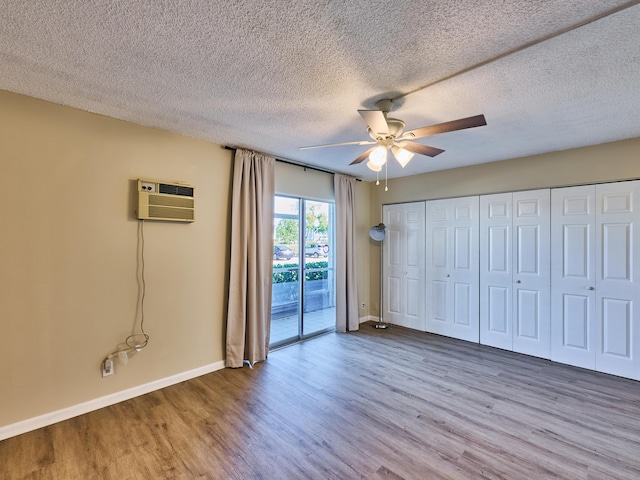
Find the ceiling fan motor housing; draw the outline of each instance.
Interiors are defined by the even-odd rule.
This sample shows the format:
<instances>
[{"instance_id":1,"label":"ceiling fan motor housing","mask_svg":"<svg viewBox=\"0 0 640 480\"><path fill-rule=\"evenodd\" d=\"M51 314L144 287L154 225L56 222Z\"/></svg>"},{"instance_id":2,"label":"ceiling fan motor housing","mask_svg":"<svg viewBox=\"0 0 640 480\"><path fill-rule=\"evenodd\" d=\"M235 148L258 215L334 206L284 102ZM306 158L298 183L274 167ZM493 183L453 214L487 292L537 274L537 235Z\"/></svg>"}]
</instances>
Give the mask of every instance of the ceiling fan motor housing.
<instances>
[{"instance_id":1,"label":"ceiling fan motor housing","mask_svg":"<svg viewBox=\"0 0 640 480\"><path fill-rule=\"evenodd\" d=\"M384 140L392 140L401 136L403 131L405 127L405 122L399 119L391 118L386 118L388 128L389 132L388 135L381 136L370 129L372 128L368 128L368 132L371 138L377 141Z\"/></svg>"}]
</instances>

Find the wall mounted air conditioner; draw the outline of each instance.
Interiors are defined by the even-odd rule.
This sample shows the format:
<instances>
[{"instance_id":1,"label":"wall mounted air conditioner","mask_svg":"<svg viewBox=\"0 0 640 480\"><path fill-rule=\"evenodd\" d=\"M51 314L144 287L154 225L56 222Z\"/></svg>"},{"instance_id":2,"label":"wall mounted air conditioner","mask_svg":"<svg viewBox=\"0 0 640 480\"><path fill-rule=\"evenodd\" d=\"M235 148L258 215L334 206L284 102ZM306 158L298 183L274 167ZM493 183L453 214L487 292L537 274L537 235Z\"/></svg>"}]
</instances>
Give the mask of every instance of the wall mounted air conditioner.
<instances>
[{"instance_id":1,"label":"wall mounted air conditioner","mask_svg":"<svg viewBox=\"0 0 640 480\"><path fill-rule=\"evenodd\" d=\"M137 218L145 220L173 221L182 222L193 222L195 219L195 210L194 187L190 185L181 183L171 183L138 179L138 201Z\"/></svg>"}]
</instances>

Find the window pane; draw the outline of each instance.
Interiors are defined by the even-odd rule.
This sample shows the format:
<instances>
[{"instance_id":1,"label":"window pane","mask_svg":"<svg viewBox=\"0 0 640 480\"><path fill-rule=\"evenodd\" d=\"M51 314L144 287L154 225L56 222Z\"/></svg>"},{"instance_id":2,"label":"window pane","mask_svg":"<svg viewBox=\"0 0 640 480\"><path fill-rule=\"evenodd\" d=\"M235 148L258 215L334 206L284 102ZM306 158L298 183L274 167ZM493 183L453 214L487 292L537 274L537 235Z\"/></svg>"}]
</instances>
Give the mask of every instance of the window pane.
<instances>
[{"instance_id":1,"label":"window pane","mask_svg":"<svg viewBox=\"0 0 640 480\"><path fill-rule=\"evenodd\" d=\"M270 341L272 345L280 344L288 340L297 340L300 334L299 327L300 320L299 315L299 261L298 257L300 229L299 220L299 200L286 197L280 197L276 196L274 206L274 248L273 257L271 333Z\"/></svg>"},{"instance_id":2,"label":"window pane","mask_svg":"<svg viewBox=\"0 0 640 480\"><path fill-rule=\"evenodd\" d=\"M305 200L305 262L303 292L304 304L303 329L303 335L308 335L320 332L335 327L335 291L333 237L333 203Z\"/></svg>"}]
</instances>

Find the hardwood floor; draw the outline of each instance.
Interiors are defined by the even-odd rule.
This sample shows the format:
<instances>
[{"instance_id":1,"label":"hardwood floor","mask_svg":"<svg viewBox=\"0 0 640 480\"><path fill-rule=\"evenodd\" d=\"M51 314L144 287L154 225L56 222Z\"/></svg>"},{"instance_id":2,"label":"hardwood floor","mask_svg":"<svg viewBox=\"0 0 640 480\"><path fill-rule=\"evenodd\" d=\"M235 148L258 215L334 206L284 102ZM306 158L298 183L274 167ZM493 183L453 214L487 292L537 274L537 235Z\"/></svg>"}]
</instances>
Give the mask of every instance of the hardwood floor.
<instances>
[{"instance_id":1,"label":"hardwood floor","mask_svg":"<svg viewBox=\"0 0 640 480\"><path fill-rule=\"evenodd\" d=\"M268 361L252 369L222 370L88 414L0 442L0 479L153 479L157 478L268 479L539 479L640 479L640 383L461 341L399 328L379 331L364 323L359 333L330 334L270 353Z\"/></svg>"}]
</instances>

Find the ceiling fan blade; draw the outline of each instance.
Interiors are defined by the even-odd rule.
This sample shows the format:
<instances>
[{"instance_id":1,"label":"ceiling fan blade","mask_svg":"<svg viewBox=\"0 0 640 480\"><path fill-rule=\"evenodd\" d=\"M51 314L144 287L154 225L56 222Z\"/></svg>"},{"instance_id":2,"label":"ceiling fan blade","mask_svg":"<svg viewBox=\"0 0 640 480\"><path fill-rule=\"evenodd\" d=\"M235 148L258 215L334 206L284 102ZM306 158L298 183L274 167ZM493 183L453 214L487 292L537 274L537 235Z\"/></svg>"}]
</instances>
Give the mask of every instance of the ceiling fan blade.
<instances>
[{"instance_id":1,"label":"ceiling fan blade","mask_svg":"<svg viewBox=\"0 0 640 480\"><path fill-rule=\"evenodd\" d=\"M372 147L366 151L358 157L352 162L349 164L352 165L359 164L368 158L370 153L377 147Z\"/></svg>"},{"instance_id":2,"label":"ceiling fan blade","mask_svg":"<svg viewBox=\"0 0 640 480\"><path fill-rule=\"evenodd\" d=\"M358 111L365 121L373 133L377 136L389 136L389 130L386 119L383 112L379 110L358 110Z\"/></svg>"},{"instance_id":3,"label":"ceiling fan blade","mask_svg":"<svg viewBox=\"0 0 640 480\"><path fill-rule=\"evenodd\" d=\"M353 141L351 142L346 142L331 144L326 144L310 146L298 147L302 150L307 149L311 149L329 147L339 146L354 145L368 145L376 143L375 141Z\"/></svg>"},{"instance_id":4,"label":"ceiling fan blade","mask_svg":"<svg viewBox=\"0 0 640 480\"><path fill-rule=\"evenodd\" d=\"M478 115L474 116L433 125L412 130L405 132L402 137L405 138L418 138L454 131L487 125L484 115Z\"/></svg>"},{"instance_id":5,"label":"ceiling fan blade","mask_svg":"<svg viewBox=\"0 0 640 480\"><path fill-rule=\"evenodd\" d=\"M412 152L431 157L434 157L445 151L444 150L429 146L414 142L405 142L399 143L397 145L401 147Z\"/></svg>"}]
</instances>

